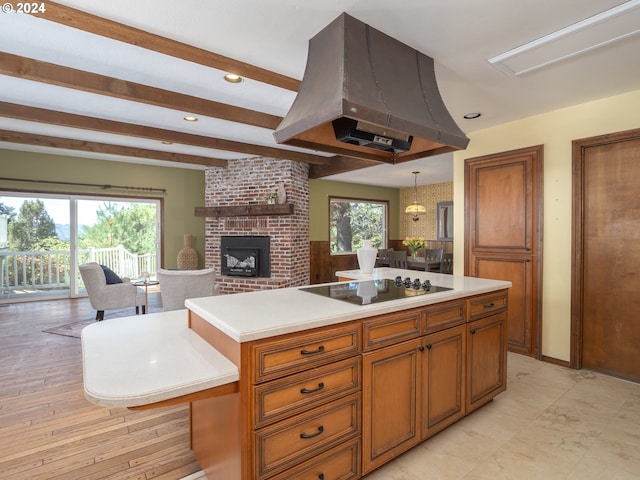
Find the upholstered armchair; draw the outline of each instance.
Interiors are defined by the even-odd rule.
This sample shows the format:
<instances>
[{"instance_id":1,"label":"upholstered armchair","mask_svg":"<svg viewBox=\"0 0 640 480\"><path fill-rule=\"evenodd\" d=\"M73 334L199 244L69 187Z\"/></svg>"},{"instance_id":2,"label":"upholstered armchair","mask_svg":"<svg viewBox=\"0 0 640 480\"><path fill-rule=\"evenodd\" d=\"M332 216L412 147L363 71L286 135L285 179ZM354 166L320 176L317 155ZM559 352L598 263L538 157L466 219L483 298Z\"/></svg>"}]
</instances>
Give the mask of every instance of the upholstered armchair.
<instances>
[{"instance_id":1,"label":"upholstered armchair","mask_svg":"<svg viewBox=\"0 0 640 480\"><path fill-rule=\"evenodd\" d=\"M96 320L100 321L104 319L104 310L120 309L130 307L134 307L137 315L139 311L141 305L143 313L145 313L145 299L144 290L135 286L127 279L120 279L122 283L107 283L107 278L103 269L100 265L94 262L90 262L79 266L80 273L92 307L97 310Z\"/></svg>"},{"instance_id":2,"label":"upholstered armchair","mask_svg":"<svg viewBox=\"0 0 640 480\"><path fill-rule=\"evenodd\" d=\"M218 294L218 290L215 284L215 273L214 269L191 270L174 270L158 269L157 273L157 277L160 284L161 297L164 311L176 310L186 308L184 304L186 299L210 296Z\"/></svg>"}]
</instances>

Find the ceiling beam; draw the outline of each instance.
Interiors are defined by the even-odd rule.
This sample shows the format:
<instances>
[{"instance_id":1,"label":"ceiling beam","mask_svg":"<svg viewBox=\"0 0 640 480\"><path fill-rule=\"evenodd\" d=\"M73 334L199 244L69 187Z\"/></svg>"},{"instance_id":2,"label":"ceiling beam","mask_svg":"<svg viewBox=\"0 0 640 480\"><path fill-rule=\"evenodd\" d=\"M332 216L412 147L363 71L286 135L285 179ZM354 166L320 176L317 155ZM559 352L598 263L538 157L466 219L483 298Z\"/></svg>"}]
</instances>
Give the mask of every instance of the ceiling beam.
<instances>
[{"instance_id":1,"label":"ceiling beam","mask_svg":"<svg viewBox=\"0 0 640 480\"><path fill-rule=\"evenodd\" d=\"M318 155L222 139L133 124L103 119L4 102L0 102L0 116L35 122L101 132L149 139L235 152L249 155L278 158L314 164L325 164L330 163L330 158Z\"/></svg>"},{"instance_id":2,"label":"ceiling beam","mask_svg":"<svg viewBox=\"0 0 640 480\"><path fill-rule=\"evenodd\" d=\"M332 175L356 170L381 164L381 162L372 160L367 160L358 158L342 156L332 156L330 163L322 165L310 165L309 172L309 178L314 179L320 178Z\"/></svg>"},{"instance_id":3,"label":"ceiling beam","mask_svg":"<svg viewBox=\"0 0 640 480\"><path fill-rule=\"evenodd\" d=\"M46 4L46 13L37 16L60 24L164 54L245 77L293 91L298 91L300 84L299 80L258 67L193 46L151 33L79 10L53 2L49 1Z\"/></svg>"},{"instance_id":4,"label":"ceiling beam","mask_svg":"<svg viewBox=\"0 0 640 480\"><path fill-rule=\"evenodd\" d=\"M11 54L0 52L0 73L10 76L83 91L91 93L173 109L187 113L197 114L274 130L280 123L283 117L268 114L188 95L75 69Z\"/></svg>"},{"instance_id":5,"label":"ceiling beam","mask_svg":"<svg viewBox=\"0 0 640 480\"><path fill-rule=\"evenodd\" d=\"M193 164L214 167L226 167L228 163L226 159L221 159L145 149L134 147L130 147L87 141L62 138L29 133L0 130L0 141L60 149L67 149L71 150L132 157L175 162L185 164Z\"/></svg>"}]
</instances>

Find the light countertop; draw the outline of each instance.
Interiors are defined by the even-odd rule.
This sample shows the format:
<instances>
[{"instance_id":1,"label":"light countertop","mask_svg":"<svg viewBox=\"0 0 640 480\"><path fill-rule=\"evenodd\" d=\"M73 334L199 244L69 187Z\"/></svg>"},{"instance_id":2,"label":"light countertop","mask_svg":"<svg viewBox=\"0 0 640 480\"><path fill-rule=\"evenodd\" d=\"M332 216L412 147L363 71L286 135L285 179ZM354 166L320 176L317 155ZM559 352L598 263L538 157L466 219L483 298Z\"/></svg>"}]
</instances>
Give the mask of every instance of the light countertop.
<instances>
[{"instance_id":1,"label":"light countertop","mask_svg":"<svg viewBox=\"0 0 640 480\"><path fill-rule=\"evenodd\" d=\"M188 327L188 310L173 311L105 320L85 327L82 331L83 368L85 395L92 403L102 406L115 406L132 407L146 405L238 381L239 377L238 368Z\"/></svg>"},{"instance_id":2,"label":"light countertop","mask_svg":"<svg viewBox=\"0 0 640 480\"><path fill-rule=\"evenodd\" d=\"M390 268L378 268L368 275L362 274L357 270L335 272L337 276L357 280L384 278L393 279L398 275L404 277L418 278L422 281L428 279L435 285L452 288L452 290L425 295L366 305L357 305L301 291L299 287L190 299L184 302L188 308L238 342L244 342L336 324L365 317L387 313L498 290L511 287L511 282L416 271L401 270Z\"/></svg>"},{"instance_id":3,"label":"light countertop","mask_svg":"<svg viewBox=\"0 0 640 480\"><path fill-rule=\"evenodd\" d=\"M133 407L152 404L239 381L239 372L236 366L188 327L188 310L173 311L113 319L95 323L82 330L82 342L85 397L97 405ZM363 275L357 270L337 272L338 277L360 280L383 278L394 279L397 275L431 281L433 285L452 288L451 290L367 305L357 305L302 291L297 287L190 299L185 302L186 306L238 342L243 342L330 325L357 319L504 289L511 286L510 282L386 268L379 268L369 275Z\"/></svg>"}]
</instances>

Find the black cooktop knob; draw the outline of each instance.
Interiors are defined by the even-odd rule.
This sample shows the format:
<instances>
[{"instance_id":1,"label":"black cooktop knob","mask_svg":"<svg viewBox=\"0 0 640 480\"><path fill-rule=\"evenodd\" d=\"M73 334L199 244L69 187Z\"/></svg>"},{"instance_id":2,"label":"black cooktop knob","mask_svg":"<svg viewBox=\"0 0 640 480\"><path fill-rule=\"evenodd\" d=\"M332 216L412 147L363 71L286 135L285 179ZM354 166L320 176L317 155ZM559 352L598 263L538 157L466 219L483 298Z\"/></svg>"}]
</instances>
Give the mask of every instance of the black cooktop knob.
<instances>
[{"instance_id":1,"label":"black cooktop knob","mask_svg":"<svg viewBox=\"0 0 640 480\"><path fill-rule=\"evenodd\" d=\"M422 284L422 288L425 290L429 290L431 287L431 285L430 280L426 279Z\"/></svg>"},{"instance_id":2,"label":"black cooktop knob","mask_svg":"<svg viewBox=\"0 0 640 480\"><path fill-rule=\"evenodd\" d=\"M412 282L409 276L404 279L404 284L405 288L408 288L412 286Z\"/></svg>"},{"instance_id":3,"label":"black cooktop knob","mask_svg":"<svg viewBox=\"0 0 640 480\"><path fill-rule=\"evenodd\" d=\"M421 284L420 279L417 278L413 281L412 286L414 290L418 290L421 288Z\"/></svg>"}]
</instances>

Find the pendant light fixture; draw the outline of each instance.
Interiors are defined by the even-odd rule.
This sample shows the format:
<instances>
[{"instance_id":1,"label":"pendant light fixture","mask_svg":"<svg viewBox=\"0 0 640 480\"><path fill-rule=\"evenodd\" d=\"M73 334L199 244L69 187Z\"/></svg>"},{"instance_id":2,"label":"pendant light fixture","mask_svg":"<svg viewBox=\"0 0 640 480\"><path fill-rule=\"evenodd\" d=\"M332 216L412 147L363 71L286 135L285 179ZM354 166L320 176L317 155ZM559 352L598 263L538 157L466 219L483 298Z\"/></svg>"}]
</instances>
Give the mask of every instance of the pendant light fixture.
<instances>
[{"instance_id":1,"label":"pendant light fixture","mask_svg":"<svg viewBox=\"0 0 640 480\"><path fill-rule=\"evenodd\" d=\"M426 208L422 205L418 203L417 196L418 193L417 188L417 175L421 172L415 171L411 173L413 173L415 177L414 182L414 202L406 207L405 212L406 214L411 215L414 222L419 220L419 215L426 215Z\"/></svg>"}]
</instances>

